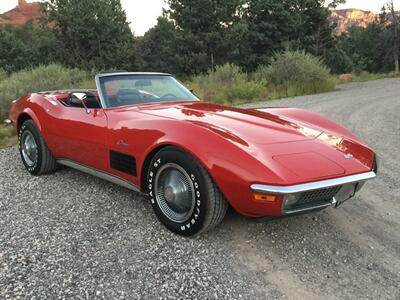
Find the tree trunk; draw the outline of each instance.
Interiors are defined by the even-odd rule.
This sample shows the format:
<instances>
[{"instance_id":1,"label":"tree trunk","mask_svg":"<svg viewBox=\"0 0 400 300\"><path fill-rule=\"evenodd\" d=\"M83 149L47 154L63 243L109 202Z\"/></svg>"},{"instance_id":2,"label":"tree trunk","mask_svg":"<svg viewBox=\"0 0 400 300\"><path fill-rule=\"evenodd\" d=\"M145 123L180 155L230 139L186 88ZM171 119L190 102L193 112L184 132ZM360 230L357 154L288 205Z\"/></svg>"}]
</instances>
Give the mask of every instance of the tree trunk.
<instances>
[{"instance_id":1,"label":"tree trunk","mask_svg":"<svg viewBox=\"0 0 400 300\"><path fill-rule=\"evenodd\" d=\"M394 54L395 68L395 72L399 73L399 53L400 49L399 47L400 43L399 38L399 24L398 20L394 7L393 0L391 2L391 11L393 20L394 32Z\"/></svg>"}]
</instances>

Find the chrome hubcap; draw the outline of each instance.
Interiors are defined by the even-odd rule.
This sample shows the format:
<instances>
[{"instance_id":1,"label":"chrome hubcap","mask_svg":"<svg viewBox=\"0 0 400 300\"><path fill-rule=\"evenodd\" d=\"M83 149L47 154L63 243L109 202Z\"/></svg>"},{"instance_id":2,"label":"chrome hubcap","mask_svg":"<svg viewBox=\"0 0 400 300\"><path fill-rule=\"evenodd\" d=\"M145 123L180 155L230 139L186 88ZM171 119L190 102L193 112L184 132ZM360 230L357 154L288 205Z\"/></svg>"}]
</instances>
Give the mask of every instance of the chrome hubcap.
<instances>
[{"instance_id":1,"label":"chrome hubcap","mask_svg":"<svg viewBox=\"0 0 400 300\"><path fill-rule=\"evenodd\" d=\"M22 135L21 140L21 145L22 155L26 164L30 167L33 167L37 161L38 155L38 149L37 144L33 136L29 131L25 131Z\"/></svg>"},{"instance_id":2,"label":"chrome hubcap","mask_svg":"<svg viewBox=\"0 0 400 300\"><path fill-rule=\"evenodd\" d=\"M157 203L165 216L172 221L180 223L186 222L191 216L195 207L195 190L191 179L187 172L177 164L170 163L161 167L157 173L155 179L155 194Z\"/></svg>"}]
</instances>

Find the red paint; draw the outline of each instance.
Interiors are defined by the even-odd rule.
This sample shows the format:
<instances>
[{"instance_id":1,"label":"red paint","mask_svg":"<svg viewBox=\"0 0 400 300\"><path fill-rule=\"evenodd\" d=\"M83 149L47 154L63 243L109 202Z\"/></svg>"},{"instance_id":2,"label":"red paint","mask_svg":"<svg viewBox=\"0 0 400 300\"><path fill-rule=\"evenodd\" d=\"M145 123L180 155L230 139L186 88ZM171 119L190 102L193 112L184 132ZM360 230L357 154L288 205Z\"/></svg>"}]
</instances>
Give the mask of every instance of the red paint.
<instances>
[{"instance_id":1,"label":"red paint","mask_svg":"<svg viewBox=\"0 0 400 300\"><path fill-rule=\"evenodd\" d=\"M65 101L67 91L51 94L33 94L23 97L11 105L10 118L16 124L21 114L26 113L33 119L53 154L57 158L67 158L127 179L140 187L144 161L153 150L164 145L174 145L186 151L199 160L208 171L233 207L240 213L247 216L282 216L281 199L273 203L259 203L255 201L249 186L255 183L284 186L298 184L367 172L372 169L374 155L372 150L346 129L316 114L299 109L279 108L252 110L225 107L204 102L182 102L140 105L103 109L92 109L89 115L84 109L67 107L58 102L55 107L49 100ZM137 177L125 174L109 168L109 150L114 150L134 156L137 161ZM353 160L343 158L348 152L354 156ZM130 146L119 145L121 140Z\"/></svg>"}]
</instances>

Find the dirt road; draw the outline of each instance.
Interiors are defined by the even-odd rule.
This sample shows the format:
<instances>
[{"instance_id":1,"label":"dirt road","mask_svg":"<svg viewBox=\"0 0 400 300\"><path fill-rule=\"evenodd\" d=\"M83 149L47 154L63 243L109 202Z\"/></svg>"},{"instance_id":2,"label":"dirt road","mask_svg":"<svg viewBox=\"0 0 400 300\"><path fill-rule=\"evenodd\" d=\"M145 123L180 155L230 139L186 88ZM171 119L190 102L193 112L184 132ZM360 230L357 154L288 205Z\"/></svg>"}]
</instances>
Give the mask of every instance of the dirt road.
<instances>
[{"instance_id":1,"label":"dirt road","mask_svg":"<svg viewBox=\"0 0 400 300\"><path fill-rule=\"evenodd\" d=\"M54 175L36 178L30 176L23 168L15 147L0 151L0 298L38 298L70 297L83 299L106 298L169 298L318 299L400 299L400 78L342 85L337 92L262 103L251 107L282 106L302 107L322 114L342 124L357 134L381 155L380 176L367 184L359 195L339 208L257 224L230 211L220 228L194 239L184 239L168 232L156 219L146 198L114 185L70 169L61 170Z\"/></svg>"}]
</instances>

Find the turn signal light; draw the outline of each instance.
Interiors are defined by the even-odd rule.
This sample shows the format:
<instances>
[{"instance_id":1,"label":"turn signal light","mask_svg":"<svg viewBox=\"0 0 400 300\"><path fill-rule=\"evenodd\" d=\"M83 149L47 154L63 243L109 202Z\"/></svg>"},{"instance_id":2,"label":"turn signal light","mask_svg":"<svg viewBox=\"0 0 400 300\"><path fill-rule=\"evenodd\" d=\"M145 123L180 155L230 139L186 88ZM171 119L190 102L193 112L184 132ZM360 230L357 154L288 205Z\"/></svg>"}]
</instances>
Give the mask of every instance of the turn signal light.
<instances>
[{"instance_id":1,"label":"turn signal light","mask_svg":"<svg viewBox=\"0 0 400 300\"><path fill-rule=\"evenodd\" d=\"M254 198L256 201L263 202L274 202L276 201L278 197L277 195L273 195L263 194L254 193Z\"/></svg>"}]
</instances>

